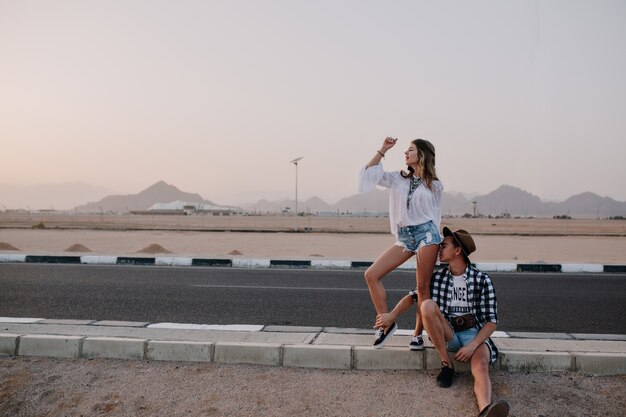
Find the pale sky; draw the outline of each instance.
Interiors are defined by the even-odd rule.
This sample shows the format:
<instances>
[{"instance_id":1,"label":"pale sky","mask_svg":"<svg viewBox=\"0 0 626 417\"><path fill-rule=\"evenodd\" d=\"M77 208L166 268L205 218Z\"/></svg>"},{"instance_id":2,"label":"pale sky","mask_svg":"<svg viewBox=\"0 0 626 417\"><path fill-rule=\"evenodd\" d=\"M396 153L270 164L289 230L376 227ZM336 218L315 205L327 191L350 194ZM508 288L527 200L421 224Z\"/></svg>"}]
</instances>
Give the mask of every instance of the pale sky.
<instances>
[{"instance_id":1,"label":"pale sky","mask_svg":"<svg viewBox=\"0 0 626 417\"><path fill-rule=\"evenodd\" d=\"M621 0L479 1L189 1L63 1L0 1L0 183L17 185L83 182L125 194L139 192L160 179L220 204L240 204L266 199L293 198L295 177L292 159L304 155L298 169L299 199L316 195L331 203L357 192L357 171L373 156L387 135L401 139L385 160L386 170L403 169L403 152L412 138L426 138L436 146L438 173L448 191L485 194L504 184L516 186L547 200L561 200L585 190L626 202L626 2Z\"/></svg>"}]
</instances>

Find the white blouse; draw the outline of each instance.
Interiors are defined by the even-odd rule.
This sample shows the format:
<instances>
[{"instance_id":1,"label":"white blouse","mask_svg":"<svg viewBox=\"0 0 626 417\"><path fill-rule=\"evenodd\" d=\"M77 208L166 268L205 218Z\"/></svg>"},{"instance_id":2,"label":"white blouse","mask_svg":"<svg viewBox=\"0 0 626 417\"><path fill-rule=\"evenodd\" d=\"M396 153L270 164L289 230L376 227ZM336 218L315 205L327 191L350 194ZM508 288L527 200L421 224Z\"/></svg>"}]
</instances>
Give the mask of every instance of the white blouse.
<instances>
[{"instance_id":1,"label":"white blouse","mask_svg":"<svg viewBox=\"0 0 626 417\"><path fill-rule=\"evenodd\" d=\"M412 196L407 211L407 198L409 191L410 179L402 177L399 172L385 172L381 163L374 166L362 169L359 175L359 192L363 193L372 191L378 185L390 189L389 200L389 217L392 234L397 238L397 228L414 225L420 225L431 220L440 231L441 209L441 201L443 189L443 184L438 180L434 180L432 184L432 191L422 182Z\"/></svg>"}]
</instances>

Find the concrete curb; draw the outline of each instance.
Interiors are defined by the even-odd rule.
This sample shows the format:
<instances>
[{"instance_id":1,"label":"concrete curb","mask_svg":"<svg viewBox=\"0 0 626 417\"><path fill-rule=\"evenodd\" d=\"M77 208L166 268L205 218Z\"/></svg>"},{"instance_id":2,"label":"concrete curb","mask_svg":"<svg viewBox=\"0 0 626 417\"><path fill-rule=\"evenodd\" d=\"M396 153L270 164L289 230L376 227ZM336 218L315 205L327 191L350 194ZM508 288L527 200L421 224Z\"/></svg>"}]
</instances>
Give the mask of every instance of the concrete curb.
<instances>
[{"instance_id":1,"label":"concrete curb","mask_svg":"<svg viewBox=\"0 0 626 417\"><path fill-rule=\"evenodd\" d=\"M308 260L221 258L156 257L102 256L64 256L42 255L28 255L0 253L0 263L38 263L104 265L176 266L181 266L252 268L285 268L308 269L349 269L358 270L368 268L373 262L369 261L331 260ZM626 265L586 264L552 264L538 263L532 264L524 263L520 264L510 263L476 263L477 268L485 272L533 272L542 273L546 272L555 273L626 273ZM399 267L399 269L410 270L415 270L415 261L409 261Z\"/></svg>"},{"instance_id":2,"label":"concrete curb","mask_svg":"<svg viewBox=\"0 0 626 417\"><path fill-rule=\"evenodd\" d=\"M20 320L0 317L0 356L35 356L69 358L99 358L226 363L242 363L259 365L353 370L379 370L402 369L431 370L441 367L437 353L428 341L423 351L410 351L407 346L409 336L394 335L388 346L382 349L371 348L371 334L354 333L356 329L295 328L291 333L286 326L269 326L254 330L254 326L239 326L240 330L228 330L216 325L196 330L159 328L158 324L147 326L143 323L82 321L92 324L74 325L75 321L46 320L40 319ZM565 371L599 375L626 374L626 335L592 335L595 339L583 339L565 334L547 335L555 338L540 338L541 334L521 334L528 337L515 337L507 333L493 339L500 350L500 356L493 368L510 372L546 372ZM454 361L457 372L469 372L469 365ZM287 333L299 334L297 339L278 341ZM232 334L239 334L242 341L233 341Z\"/></svg>"}]
</instances>

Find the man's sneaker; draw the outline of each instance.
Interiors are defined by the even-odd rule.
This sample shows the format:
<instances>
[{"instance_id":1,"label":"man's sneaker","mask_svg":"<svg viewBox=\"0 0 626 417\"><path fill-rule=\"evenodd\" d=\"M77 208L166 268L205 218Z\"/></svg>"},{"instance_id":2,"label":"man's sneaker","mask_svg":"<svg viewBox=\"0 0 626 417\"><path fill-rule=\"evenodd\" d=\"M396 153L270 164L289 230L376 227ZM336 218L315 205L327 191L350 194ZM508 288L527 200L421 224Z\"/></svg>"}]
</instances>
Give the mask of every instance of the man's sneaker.
<instances>
[{"instance_id":1,"label":"man's sneaker","mask_svg":"<svg viewBox=\"0 0 626 417\"><path fill-rule=\"evenodd\" d=\"M500 400L501 401L494 402L489 405L482 410L478 417L507 417L509 413L509 405L506 401Z\"/></svg>"},{"instance_id":2,"label":"man's sneaker","mask_svg":"<svg viewBox=\"0 0 626 417\"><path fill-rule=\"evenodd\" d=\"M447 388L451 386L454 374L454 368L448 367L448 362L442 362L442 368L437 378L437 382L439 386L443 388Z\"/></svg>"},{"instance_id":3,"label":"man's sneaker","mask_svg":"<svg viewBox=\"0 0 626 417\"><path fill-rule=\"evenodd\" d=\"M376 338L373 344L374 348L379 349L383 347L386 341L390 338L397 328L395 321L387 330L386 333L382 327L378 329L375 334Z\"/></svg>"},{"instance_id":4,"label":"man's sneaker","mask_svg":"<svg viewBox=\"0 0 626 417\"><path fill-rule=\"evenodd\" d=\"M409 346L410 350L416 351L425 349L424 348L424 342L422 336L412 336Z\"/></svg>"}]
</instances>

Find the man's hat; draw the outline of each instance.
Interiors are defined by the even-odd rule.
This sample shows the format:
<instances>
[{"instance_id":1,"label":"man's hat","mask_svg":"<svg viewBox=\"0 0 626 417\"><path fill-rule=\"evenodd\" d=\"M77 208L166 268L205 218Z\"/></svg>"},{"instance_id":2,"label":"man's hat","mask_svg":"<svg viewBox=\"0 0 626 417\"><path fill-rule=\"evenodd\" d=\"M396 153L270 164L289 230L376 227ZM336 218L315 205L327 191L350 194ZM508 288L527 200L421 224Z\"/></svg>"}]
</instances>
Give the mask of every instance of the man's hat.
<instances>
[{"instance_id":1,"label":"man's hat","mask_svg":"<svg viewBox=\"0 0 626 417\"><path fill-rule=\"evenodd\" d=\"M443 230L444 237L451 236L457 243L461 249L464 255L465 259L469 262L469 255L476 250L476 246L472 237L466 230L460 229L453 233L448 227L444 227Z\"/></svg>"}]
</instances>

